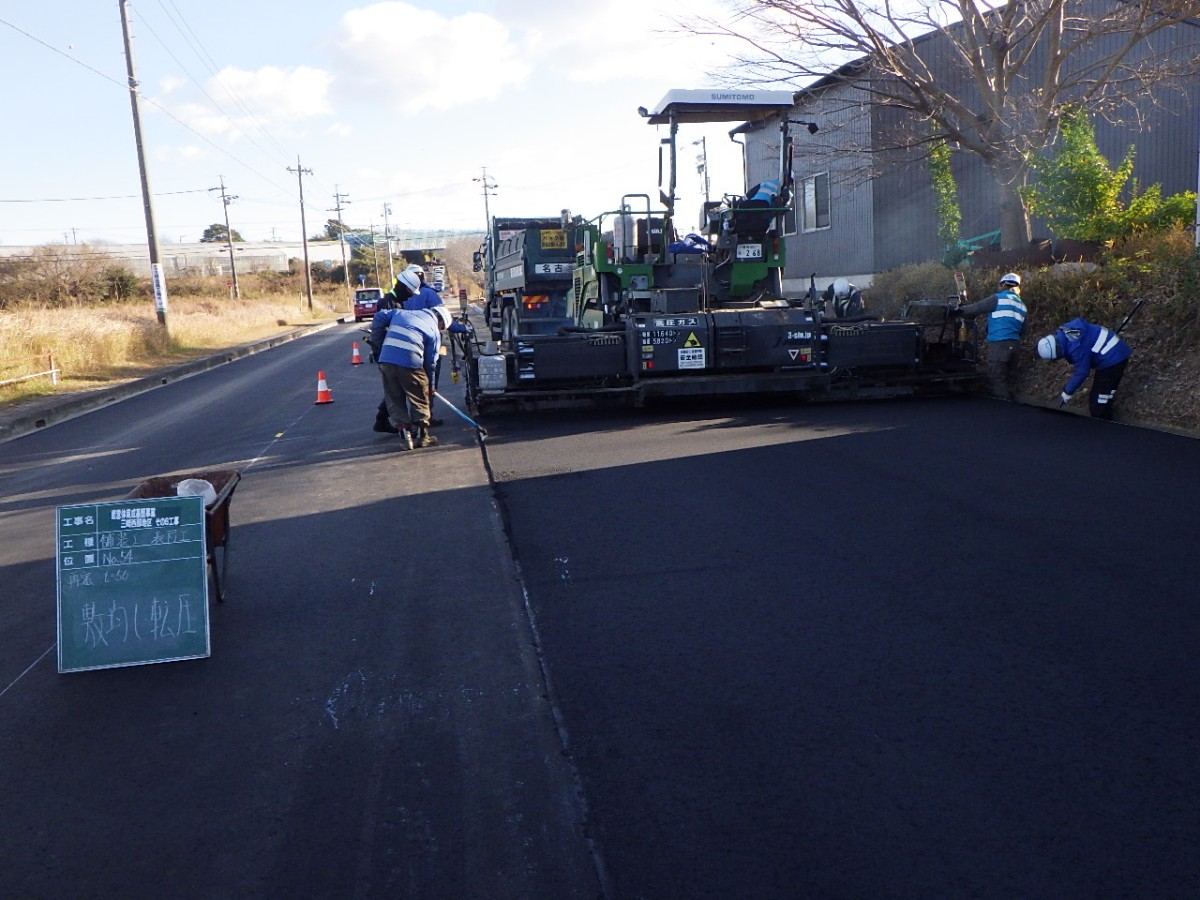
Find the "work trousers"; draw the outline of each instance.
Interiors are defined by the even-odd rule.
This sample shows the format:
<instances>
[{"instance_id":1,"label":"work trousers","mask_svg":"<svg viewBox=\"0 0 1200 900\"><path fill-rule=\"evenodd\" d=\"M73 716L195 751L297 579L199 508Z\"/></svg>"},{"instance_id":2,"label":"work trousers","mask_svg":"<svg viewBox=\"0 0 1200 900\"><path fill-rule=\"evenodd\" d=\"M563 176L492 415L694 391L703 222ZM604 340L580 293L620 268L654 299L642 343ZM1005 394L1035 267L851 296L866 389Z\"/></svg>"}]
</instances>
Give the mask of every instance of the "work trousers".
<instances>
[{"instance_id":1,"label":"work trousers","mask_svg":"<svg viewBox=\"0 0 1200 900\"><path fill-rule=\"evenodd\" d=\"M379 363L383 383L385 400L392 423L399 428L410 426L418 428L428 428L430 419L430 404L428 376L423 368L413 369L389 363Z\"/></svg>"},{"instance_id":2,"label":"work trousers","mask_svg":"<svg viewBox=\"0 0 1200 900\"><path fill-rule=\"evenodd\" d=\"M1015 339L987 342L987 355L986 370L990 391L993 397L1008 400L1015 399L1014 383L1019 342Z\"/></svg>"},{"instance_id":3,"label":"work trousers","mask_svg":"<svg viewBox=\"0 0 1200 900\"><path fill-rule=\"evenodd\" d=\"M1128 360L1124 360L1111 366L1095 370L1089 397L1089 412L1092 417L1105 420L1111 420L1113 416L1114 401L1118 385L1123 376Z\"/></svg>"},{"instance_id":4,"label":"work trousers","mask_svg":"<svg viewBox=\"0 0 1200 900\"><path fill-rule=\"evenodd\" d=\"M390 418L386 398L378 406L376 419L378 424L386 423ZM440 374L442 363L441 355L435 365L435 373L433 390L436 391L440 383ZM432 414L432 406L430 412L430 420L431 424L440 424L440 422L435 423Z\"/></svg>"}]
</instances>

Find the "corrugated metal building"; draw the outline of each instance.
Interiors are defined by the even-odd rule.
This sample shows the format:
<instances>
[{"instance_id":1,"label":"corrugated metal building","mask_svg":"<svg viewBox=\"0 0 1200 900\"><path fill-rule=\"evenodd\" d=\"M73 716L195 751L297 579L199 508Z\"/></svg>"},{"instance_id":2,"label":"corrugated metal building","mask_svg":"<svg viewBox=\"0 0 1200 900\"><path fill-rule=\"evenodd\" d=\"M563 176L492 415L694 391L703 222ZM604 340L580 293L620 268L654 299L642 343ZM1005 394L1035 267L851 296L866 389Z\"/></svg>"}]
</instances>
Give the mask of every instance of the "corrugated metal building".
<instances>
[{"instance_id":1,"label":"corrugated metal building","mask_svg":"<svg viewBox=\"0 0 1200 900\"><path fill-rule=\"evenodd\" d=\"M59 256L65 261L83 258L103 259L106 263L124 268L140 277L150 277L149 251L147 244L97 244L87 245L0 246L0 257L39 258ZM230 276L230 260L227 243L209 243L165 244L160 246L159 258L167 278L183 276ZM238 242L233 245L238 274L263 271L288 272L290 259L303 259L303 244L278 242L263 243ZM314 265L325 260L341 262L340 244L333 242L309 242L309 259Z\"/></svg>"},{"instance_id":2,"label":"corrugated metal building","mask_svg":"<svg viewBox=\"0 0 1200 900\"><path fill-rule=\"evenodd\" d=\"M41 258L58 256L65 260L87 257L101 258L108 263L124 268L140 277L150 277L149 247L143 242L136 244L97 243L88 245L53 244L37 246L23 245L0 246L0 257ZM228 244L221 242L160 244L159 257L167 278L185 276L230 276L230 261ZM302 260L305 254L303 242L234 242L234 257L239 274L264 271L288 272L291 260ZM415 230L399 229L390 236L392 255L397 256L404 252L436 252L455 240L482 239L481 233L464 230ZM336 241L308 241L308 258L312 265L341 266L342 245ZM376 241L382 246L388 239L379 234ZM369 247L370 236L367 232L366 241Z\"/></svg>"},{"instance_id":3,"label":"corrugated metal building","mask_svg":"<svg viewBox=\"0 0 1200 900\"><path fill-rule=\"evenodd\" d=\"M805 291L814 272L819 289L836 277L845 276L864 287L876 273L906 264L940 259L945 249L939 239L933 186L927 162L914 151L891 151L896 133L914 127L911 113L870 103L869 94L853 86L852 77L860 70L850 64L797 93L791 120L817 121L821 131L811 136L797 128L794 137L795 218L788 225L785 288L790 292ZM1176 90L1162 90L1138 108L1145 121L1141 129L1095 120L1097 144L1115 169L1132 145L1135 155L1134 177L1142 187L1160 183L1164 197L1197 188L1200 141L1200 77ZM961 236L966 239L1000 229L997 190L978 155L956 151L951 157L962 217ZM935 32L918 40L922 57L955 94L971 96L975 91L943 33ZM744 126L748 183L775 176L779 124L770 122L758 127ZM1182 44L1177 31L1186 28L1188 42L1196 41L1200 24L1187 20L1150 38L1155 55L1166 55ZM1033 237L1054 237L1043 222L1033 222ZM1111 5L1103 0L1095 0L1099 9ZM1028 71L1037 71L1038 61L1035 57Z\"/></svg>"}]
</instances>

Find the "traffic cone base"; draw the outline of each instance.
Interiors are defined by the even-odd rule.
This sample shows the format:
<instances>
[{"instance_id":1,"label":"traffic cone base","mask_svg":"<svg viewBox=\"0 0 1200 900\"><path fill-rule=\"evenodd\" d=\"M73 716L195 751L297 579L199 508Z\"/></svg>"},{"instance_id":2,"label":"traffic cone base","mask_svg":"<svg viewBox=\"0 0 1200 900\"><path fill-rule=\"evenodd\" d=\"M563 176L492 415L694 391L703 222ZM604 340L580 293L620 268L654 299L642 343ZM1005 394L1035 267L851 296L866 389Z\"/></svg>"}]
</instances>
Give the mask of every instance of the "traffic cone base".
<instances>
[{"instance_id":1,"label":"traffic cone base","mask_svg":"<svg viewBox=\"0 0 1200 900\"><path fill-rule=\"evenodd\" d=\"M319 371L318 377L317 398L314 405L332 403L333 401L323 371Z\"/></svg>"},{"instance_id":2,"label":"traffic cone base","mask_svg":"<svg viewBox=\"0 0 1200 900\"><path fill-rule=\"evenodd\" d=\"M353 346L351 364L354 365L361 365L363 362L359 350L358 343L353 341Z\"/></svg>"}]
</instances>

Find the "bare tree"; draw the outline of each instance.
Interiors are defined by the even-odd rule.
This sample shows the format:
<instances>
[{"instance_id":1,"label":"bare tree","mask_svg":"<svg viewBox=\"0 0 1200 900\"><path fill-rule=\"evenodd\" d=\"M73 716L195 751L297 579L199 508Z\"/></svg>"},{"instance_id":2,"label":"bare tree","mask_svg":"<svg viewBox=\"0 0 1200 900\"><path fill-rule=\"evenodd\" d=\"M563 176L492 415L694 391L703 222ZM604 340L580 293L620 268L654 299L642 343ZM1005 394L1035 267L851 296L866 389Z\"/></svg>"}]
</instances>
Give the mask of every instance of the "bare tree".
<instances>
[{"instance_id":1,"label":"bare tree","mask_svg":"<svg viewBox=\"0 0 1200 900\"><path fill-rule=\"evenodd\" d=\"M732 0L736 15L724 23L710 20L682 24L691 33L736 37L750 48L724 75L731 82L807 87L817 79L835 79L861 91L864 104L903 111L907 127L888 134L891 146L913 148L939 140L978 156L996 185L1001 209L1002 244L1006 250L1026 246L1030 236L1029 214L1018 190L1028 182L1033 158L1055 141L1061 116L1071 108L1139 128L1141 110L1167 89L1182 89L1184 79L1200 74L1200 23L1189 21L1200 12L1199 0L1010 0L992 3L962 0Z\"/></svg>"}]
</instances>

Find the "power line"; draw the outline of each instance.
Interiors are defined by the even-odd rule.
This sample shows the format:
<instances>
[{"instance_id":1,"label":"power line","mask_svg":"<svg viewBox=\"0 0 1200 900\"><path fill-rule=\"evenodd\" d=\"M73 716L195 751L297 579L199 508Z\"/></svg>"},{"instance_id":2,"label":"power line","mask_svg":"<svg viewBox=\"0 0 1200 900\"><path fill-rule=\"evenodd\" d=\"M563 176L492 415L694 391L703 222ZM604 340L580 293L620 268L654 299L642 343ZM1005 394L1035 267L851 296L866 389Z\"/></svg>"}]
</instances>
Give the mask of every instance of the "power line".
<instances>
[{"instance_id":1,"label":"power line","mask_svg":"<svg viewBox=\"0 0 1200 900\"><path fill-rule=\"evenodd\" d=\"M273 181L267 176L257 171L253 167L193 128L174 114L168 108L143 94L141 99L157 109L182 128L257 177L286 193L287 189ZM97 69L66 53L5 19L0 18L0 24L8 27L43 47L93 73L124 91L128 91L128 84Z\"/></svg>"},{"instance_id":2,"label":"power line","mask_svg":"<svg viewBox=\"0 0 1200 900\"><path fill-rule=\"evenodd\" d=\"M68 54L8 21L0 17L0 24L7 26L27 38L78 65L125 90L128 86L119 80L83 62L72 55Z\"/></svg>"},{"instance_id":3,"label":"power line","mask_svg":"<svg viewBox=\"0 0 1200 900\"><path fill-rule=\"evenodd\" d=\"M198 131L162 104L142 94L141 99L161 112L178 126L253 175L286 195L289 191L270 177L259 171L252 165ZM125 91L129 88L128 83L105 73L54 46L4 18L0 18L0 24L7 26L28 39L83 68ZM139 16L139 21L145 26L173 60L183 68L187 76L222 115L231 121L236 121L203 88L195 78L178 59L145 18ZM135 199L133 194L110 197L82 198L48 198L43 200L18 198L0 199L0 203L77 202L96 200ZM262 126L246 106L219 77L218 81L239 107L246 111L247 119L277 148L279 144ZM214 63L210 54L205 51L197 39L192 49L203 60L207 57L206 67L212 72ZM195 34L172 3L179 20L172 19L172 23L183 34L185 28ZM247 139L261 152L269 156L273 155L247 135ZM153 196L165 196L188 193L193 191L155 192ZM431 188L411 193L423 193L437 189ZM164 6L163 11L171 19L170 13ZM275 201L268 201L282 206L286 204ZM190 39L184 34L185 41ZM305 205L302 200L302 212Z\"/></svg>"},{"instance_id":4,"label":"power line","mask_svg":"<svg viewBox=\"0 0 1200 900\"><path fill-rule=\"evenodd\" d=\"M203 47L189 25L187 30L195 37L194 43L175 18L159 0L160 6L211 75L259 133L272 142L280 155L279 160L284 159L286 155L283 149L265 129L238 95L229 88L221 78L215 67L216 63ZM143 18L141 20L170 57L175 61L212 105L231 121L235 121L235 117L226 111L207 91L201 83L175 55L167 44L154 30L147 19ZM268 158L272 155L243 130L247 140ZM179 20L183 21L182 13L175 7Z\"/></svg>"},{"instance_id":5,"label":"power line","mask_svg":"<svg viewBox=\"0 0 1200 900\"><path fill-rule=\"evenodd\" d=\"M119 195L95 197L22 199L10 199L0 198L0 203L42 203L75 202L106 201L111 200L140 199L141 195ZM205 193L209 189L190 189L180 191L154 192L153 196L169 196L196 193Z\"/></svg>"}]
</instances>

